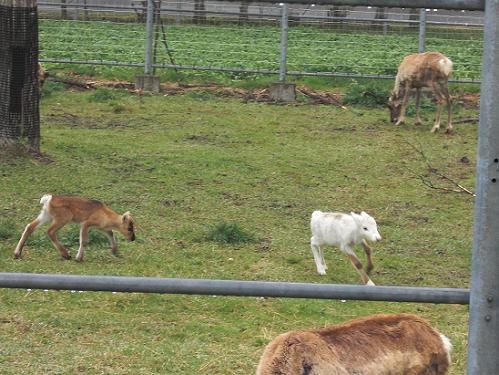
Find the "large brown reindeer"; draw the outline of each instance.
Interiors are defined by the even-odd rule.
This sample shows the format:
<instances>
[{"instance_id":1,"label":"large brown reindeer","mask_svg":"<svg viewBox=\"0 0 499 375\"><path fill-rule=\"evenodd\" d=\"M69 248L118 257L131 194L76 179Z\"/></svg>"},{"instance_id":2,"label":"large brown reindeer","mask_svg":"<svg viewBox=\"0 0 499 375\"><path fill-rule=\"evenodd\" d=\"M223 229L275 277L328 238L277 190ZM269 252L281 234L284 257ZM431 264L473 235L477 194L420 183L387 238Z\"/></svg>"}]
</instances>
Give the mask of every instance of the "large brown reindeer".
<instances>
[{"instance_id":1,"label":"large brown reindeer","mask_svg":"<svg viewBox=\"0 0 499 375\"><path fill-rule=\"evenodd\" d=\"M450 355L452 348L450 341L418 316L410 314L380 314L317 330L305 331L292 331L276 337L265 349L255 375L423 375L446 375L450 364Z\"/></svg>"},{"instance_id":2,"label":"large brown reindeer","mask_svg":"<svg viewBox=\"0 0 499 375\"><path fill-rule=\"evenodd\" d=\"M412 54L405 57L399 67L395 82L395 84L388 102L388 106L390 110L391 121L398 125L405 121L405 113L411 90L416 89L416 124L420 124L421 120L419 116L419 108L421 92L422 88L428 88L433 91L437 106L435 121L433 126L431 132L437 131L440 127L440 121L444 100L447 104L448 114L448 121L446 131L451 132L452 126L451 99L448 90L448 79L452 71L453 64L451 60L439 52L427 52L425 53Z\"/></svg>"},{"instance_id":3,"label":"large brown reindeer","mask_svg":"<svg viewBox=\"0 0 499 375\"><path fill-rule=\"evenodd\" d=\"M51 224L47 232L50 239L54 246L65 260L71 258L68 250L60 243L56 235L57 231L70 222L80 223L81 227L80 232L80 244L78 252L76 256L76 261L83 261L84 248L88 241L88 233L90 228L95 228L101 230L109 238L112 254L116 256L118 248L113 234L113 230L122 233L127 240L131 241L135 241L134 222L132 217L128 211L121 215L115 212L100 202L95 200L90 200L75 196L55 196L48 194L42 197L40 202L43 206L41 211L36 219L27 225L15 250L14 255L16 259L21 257L22 250L28 237L40 226L50 222Z\"/></svg>"}]
</instances>

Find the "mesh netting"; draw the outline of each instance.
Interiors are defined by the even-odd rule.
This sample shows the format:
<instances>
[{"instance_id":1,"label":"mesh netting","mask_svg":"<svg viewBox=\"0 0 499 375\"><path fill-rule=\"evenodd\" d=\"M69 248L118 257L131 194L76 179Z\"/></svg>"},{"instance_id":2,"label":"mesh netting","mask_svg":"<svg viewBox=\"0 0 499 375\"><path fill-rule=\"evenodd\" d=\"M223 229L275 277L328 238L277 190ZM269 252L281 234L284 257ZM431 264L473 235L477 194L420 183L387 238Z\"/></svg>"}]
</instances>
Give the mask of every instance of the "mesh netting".
<instances>
[{"instance_id":1,"label":"mesh netting","mask_svg":"<svg viewBox=\"0 0 499 375\"><path fill-rule=\"evenodd\" d=\"M38 151L40 140L39 98L38 83L38 19L36 1L13 1L15 5L22 3L32 5L28 7L12 6L4 0L0 0L0 147L25 144L32 149Z\"/></svg>"}]
</instances>

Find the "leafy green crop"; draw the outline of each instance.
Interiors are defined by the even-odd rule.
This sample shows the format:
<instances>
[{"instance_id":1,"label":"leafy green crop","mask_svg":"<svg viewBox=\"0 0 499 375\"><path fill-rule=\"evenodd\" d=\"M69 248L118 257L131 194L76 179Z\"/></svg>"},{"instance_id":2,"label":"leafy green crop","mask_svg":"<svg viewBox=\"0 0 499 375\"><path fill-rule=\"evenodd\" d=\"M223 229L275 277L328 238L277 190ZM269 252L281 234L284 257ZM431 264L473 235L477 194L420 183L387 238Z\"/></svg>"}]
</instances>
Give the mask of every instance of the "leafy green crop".
<instances>
[{"instance_id":1,"label":"leafy green crop","mask_svg":"<svg viewBox=\"0 0 499 375\"><path fill-rule=\"evenodd\" d=\"M394 75L403 56L418 51L418 34L412 30L392 27L388 34L367 30L355 30L347 32L312 26L294 26L289 29L287 65L288 71L313 73L318 72L363 75ZM155 63L160 64L176 64L189 67L261 70L278 71L280 60L280 30L278 26L260 25L176 25L167 25L166 35L169 52L162 41L164 36L158 29L155 38L157 42ZM84 22L41 19L40 24L41 58L74 61L91 61L135 64L140 67L144 63L145 28L144 24L94 21ZM480 79L480 74L483 38L482 33L472 29L430 28L427 33L426 44L427 50L437 50L449 56L454 63L454 79ZM82 65L76 69L84 74L97 75L104 74L119 78L124 77L123 71L131 68ZM247 73L185 70L181 74L207 77L219 80L223 77L233 80L247 80Z\"/></svg>"}]
</instances>

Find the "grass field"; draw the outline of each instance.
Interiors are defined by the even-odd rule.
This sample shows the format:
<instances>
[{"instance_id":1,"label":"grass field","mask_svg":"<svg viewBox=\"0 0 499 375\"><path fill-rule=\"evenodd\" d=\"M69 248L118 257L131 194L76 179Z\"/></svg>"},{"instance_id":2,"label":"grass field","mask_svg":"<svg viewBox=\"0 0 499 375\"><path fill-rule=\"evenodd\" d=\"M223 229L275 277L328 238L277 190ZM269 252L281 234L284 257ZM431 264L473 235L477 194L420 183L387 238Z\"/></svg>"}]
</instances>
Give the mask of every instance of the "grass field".
<instances>
[{"instance_id":1,"label":"grass field","mask_svg":"<svg viewBox=\"0 0 499 375\"><path fill-rule=\"evenodd\" d=\"M414 148L421 150L434 168L473 190L475 179L477 127L469 124L456 125L454 134L429 134L433 111L424 111L425 126L392 126L384 109L317 105L273 105L220 98L203 92L179 96L134 96L126 92L101 90L82 92L54 91L42 99L42 158L0 156L0 269L4 272L30 272L74 274L287 281L318 283L361 283L358 276L344 255L334 248L327 251L328 276L317 275L309 246L309 216L313 210L366 211L375 217L384 240L375 244L373 280L378 285L469 287L473 199L470 195L427 188L418 176L433 178L423 158ZM4 374L252 374L265 345L277 334L290 329L318 327L378 312L414 312L428 319L454 342L452 375L463 374L466 364L467 306L269 298L265 299L211 296L187 296L24 290L0 290L0 373ZM40 196L46 192L79 194L101 200L120 212L130 210L138 222L137 242L129 243L119 237L120 257L112 257L102 236L94 235L83 263L61 260L41 229L29 240L22 260L13 260L13 251L24 226L38 214ZM224 243L209 235L220 223L233 224L247 236L248 241ZM63 229L61 238L76 254L78 226ZM477 111L457 107L456 119L475 116ZM444 180L435 179L436 185L452 188Z\"/></svg>"}]
</instances>

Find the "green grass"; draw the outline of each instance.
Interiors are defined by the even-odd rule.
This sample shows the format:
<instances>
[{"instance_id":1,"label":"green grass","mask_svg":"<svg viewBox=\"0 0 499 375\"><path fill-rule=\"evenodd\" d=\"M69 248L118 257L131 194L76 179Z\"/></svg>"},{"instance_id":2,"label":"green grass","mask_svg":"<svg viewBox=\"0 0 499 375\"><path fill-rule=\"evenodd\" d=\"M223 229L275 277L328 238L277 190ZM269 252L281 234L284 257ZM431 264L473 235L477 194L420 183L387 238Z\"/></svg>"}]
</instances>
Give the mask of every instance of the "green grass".
<instances>
[{"instance_id":1,"label":"green grass","mask_svg":"<svg viewBox=\"0 0 499 375\"><path fill-rule=\"evenodd\" d=\"M423 110L424 126L391 126L385 109L354 106L269 105L205 96L135 96L120 92L67 92L52 88L42 101L42 159L0 154L0 211L0 269L4 272L17 272L286 281L317 283L361 283L357 273L338 249L327 249L328 275L317 276L309 245L309 216L314 209L345 211L366 211L376 218L384 241L375 244L373 280L378 285L469 287L473 199L468 195L426 188L416 176L427 174L426 164L411 146L420 147L435 168L473 190L475 178L477 128L471 124L457 125L453 135L429 134L434 108ZM467 306L293 299L48 291L0 289L0 364L3 374L253 374L263 347L277 334L291 329L319 327L378 312L414 312L428 319L452 340L455 347L451 375L463 374L466 364ZM39 197L47 192L77 194L102 200L119 212L130 210L137 221L137 242L127 242L119 236L120 257L113 257L104 238L96 237L88 247L84 263L61 260L42 229L35 233L23 252L23 260L13 260L13 251L24 226L39 213ZM206 231L220 223L233 223L256 241L223 244L205 237ZM74 253L78 245L77 226L63 228L60 238ZM456 118L474 116L474 111L456 107ZM466 155L470 163L460 161Z\"/></svg>"}]
</instances>

